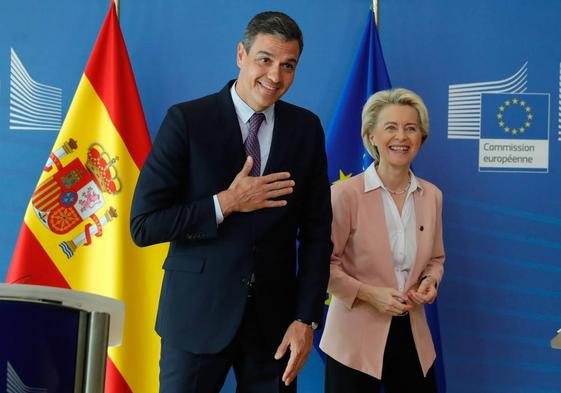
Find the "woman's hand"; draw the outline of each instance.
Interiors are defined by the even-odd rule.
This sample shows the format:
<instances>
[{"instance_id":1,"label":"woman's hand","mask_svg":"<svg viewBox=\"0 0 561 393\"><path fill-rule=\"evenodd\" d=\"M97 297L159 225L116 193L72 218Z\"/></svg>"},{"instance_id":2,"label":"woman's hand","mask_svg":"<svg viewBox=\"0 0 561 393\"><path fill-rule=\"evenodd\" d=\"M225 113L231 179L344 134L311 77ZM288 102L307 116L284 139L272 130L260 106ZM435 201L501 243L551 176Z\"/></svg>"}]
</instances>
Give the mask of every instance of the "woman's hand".
<instances>
[{"instance_id":1,"label":"woman's hand","mask_svg":"<svg viewBox=\"0 0 561 393\"><path fill-rule=\"evenodd\" d=\"M408 296L392 288L370 286L365 284L361 284L357 297L362 300L368 303L381 313L392 316L398 316L406 314L412 307L408 302Z\"/></svg>"},{"instance_id":2,"label":"woman's hand","mask_svg":"<svg viewBox=\"0 0 561 393\"><path fill-rule=\"evenodd\" d=\"M416 289L414 288L410 289L407 294L410 299L415 303L419 305L432 304L436 298L437 294L437 286L436 279L431 276L427 276L421 280Z\"/></svg>"}]
</instances>

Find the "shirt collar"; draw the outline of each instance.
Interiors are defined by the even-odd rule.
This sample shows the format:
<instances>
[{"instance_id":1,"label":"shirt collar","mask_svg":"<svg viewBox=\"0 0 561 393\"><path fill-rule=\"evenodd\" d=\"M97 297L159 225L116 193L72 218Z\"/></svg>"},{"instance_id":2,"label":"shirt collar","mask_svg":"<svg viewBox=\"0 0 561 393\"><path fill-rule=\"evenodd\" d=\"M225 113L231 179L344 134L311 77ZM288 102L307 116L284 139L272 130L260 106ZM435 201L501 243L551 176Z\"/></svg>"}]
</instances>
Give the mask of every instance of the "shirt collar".
<instances>
[{"instance_id":1,"label":"shirt collar","mask_svg":"<svg viewBox=\"0 0 561 393\"><path fill-rule=\"evenodd\" d=\"M384 186L379 176L376 171L374 161L364 172L364 192L368 192L374 190L378 188L383 188L387 190ZM410 170L411 179L411 183L409 188L408 193L416 191L418 189L423 190L423 189L420 183L416 178L412 171Z\"/></svg>"},{"instance_id":2,"label":"shirt collar","mask_svg":"<svg viewBox=\"0 0 561 393\"><path fill-rule=\"evenodd\" d=\"M255 111L240 98L235 88L237 81L232 86L230 90L231 95L238 118L243 122L241 123L247 123ZM262 112L265 116L265 120L269 125L274 117L274 111L275 103Z\"/></svg>"}]
</instances>

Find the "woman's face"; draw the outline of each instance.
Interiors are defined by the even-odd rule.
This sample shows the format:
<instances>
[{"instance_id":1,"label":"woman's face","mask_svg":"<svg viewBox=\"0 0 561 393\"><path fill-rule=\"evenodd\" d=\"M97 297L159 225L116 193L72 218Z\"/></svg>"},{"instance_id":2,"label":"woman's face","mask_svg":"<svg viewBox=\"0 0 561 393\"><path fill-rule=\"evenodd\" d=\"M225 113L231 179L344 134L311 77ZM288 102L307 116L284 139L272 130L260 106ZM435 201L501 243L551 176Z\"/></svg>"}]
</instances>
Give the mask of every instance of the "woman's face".
<instances>
[{"instance_id":1,"label":"woman's face","mask_svg":"<svg viewBox=\"0 0 561 393\"><path fill-rule=\"evenodd\" d=\"M384 107L379 114L377 123L374 128L370 133L369 138L370 142L378 148L380 158L379 165L385 166L388 165L395 167L404 167L408 168L420 149L422 140L417 111L412 106L391 104Z\"/></svg>"}]
</instances>

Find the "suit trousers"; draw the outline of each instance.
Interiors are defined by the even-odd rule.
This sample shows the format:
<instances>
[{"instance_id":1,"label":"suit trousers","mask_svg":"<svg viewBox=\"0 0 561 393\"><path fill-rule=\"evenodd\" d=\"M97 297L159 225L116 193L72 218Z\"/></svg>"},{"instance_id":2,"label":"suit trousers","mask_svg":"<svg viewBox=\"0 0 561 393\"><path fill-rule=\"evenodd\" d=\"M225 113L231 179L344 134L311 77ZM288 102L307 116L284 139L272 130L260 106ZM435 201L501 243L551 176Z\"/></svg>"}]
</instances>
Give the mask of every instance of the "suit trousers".
<instances>
[{"instance_id":1,"label":"suit trousers","mask_svg":"<svg viewBox=\"0 0 561 393\"><path fill-rule=\"evenodd\" d=\"M384 354L383 362L382 379L380 380L362 372L346 366L326 355L325 368L325 393L362 393L366 392L377 393L383 385L385 393L405 393L409 392L422 393L436 393L436 383L432 366L429 370L426 377L424 377L415 346L411 330L409 315L401 317L393 317L392 319Z\"/></svg>"},{"instance_id":2,"label":"suit trousers","mask_svg":"<svg viewBox=\"0 0 561 393\"><path fill-rule=\"evenodd\" d=\"M241 326L234 339L224 350L215 354L195 354L174 347L162 339L160 363L160 393L219 393L225 382L229 369L233 367L237 384L236 393L296 393L296 379L287 388L281 379L288 361L288 354L280 360L274 360L274 354L263 342L262 333L259 326L254 299L249 297Z\"/></svg>"}]
</instances>

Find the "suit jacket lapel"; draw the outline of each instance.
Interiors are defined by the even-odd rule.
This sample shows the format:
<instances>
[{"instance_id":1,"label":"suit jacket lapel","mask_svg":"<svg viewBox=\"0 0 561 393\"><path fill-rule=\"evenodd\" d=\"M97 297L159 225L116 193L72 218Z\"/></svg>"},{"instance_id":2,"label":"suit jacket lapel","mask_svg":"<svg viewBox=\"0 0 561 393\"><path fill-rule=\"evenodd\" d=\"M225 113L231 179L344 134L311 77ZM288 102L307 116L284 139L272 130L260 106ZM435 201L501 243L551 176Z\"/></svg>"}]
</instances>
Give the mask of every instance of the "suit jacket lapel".
<instances>
[{"instance_id":1,"label":"suit jacket lapel","mask_svg":"<svg viewBox=\"0 0 561 393\"><path fill-rule=\"evenodd\" d=\"M231 98L230 89L234 81L230 81L218 94L218 102L216 114L217 118L217 130L215 135L218 135L218 139L212 142L220 145L219 151L221 151L220 157L214 158L220 162L221 172L224 176L221 183L225 182L229 185L236 175L241 169L245 161L245 154L241 132L235 108Z\"/></svg>"},{"instance_id":2,"label":"suit jacket lapel","mask_svg":"<svg viewBox=\"0 0 561 393\"><path fill-rule=\"evenodd\" d=\"M294 128L290 126L290 117L286 112L286 108L283 102L280 101L275 104L275 116L273 134L269 155L264 171L264 174L274 173L280 170L282 162L286 158L288 154Z\"/></svg>"}]
</instances>

